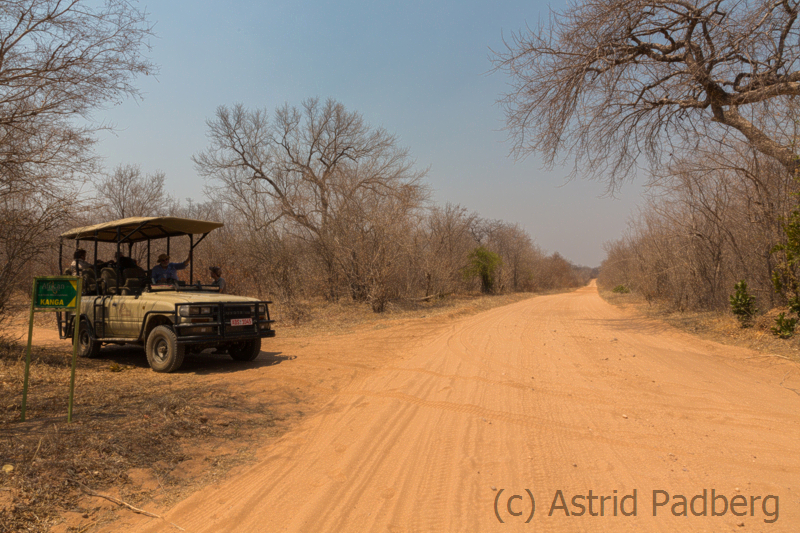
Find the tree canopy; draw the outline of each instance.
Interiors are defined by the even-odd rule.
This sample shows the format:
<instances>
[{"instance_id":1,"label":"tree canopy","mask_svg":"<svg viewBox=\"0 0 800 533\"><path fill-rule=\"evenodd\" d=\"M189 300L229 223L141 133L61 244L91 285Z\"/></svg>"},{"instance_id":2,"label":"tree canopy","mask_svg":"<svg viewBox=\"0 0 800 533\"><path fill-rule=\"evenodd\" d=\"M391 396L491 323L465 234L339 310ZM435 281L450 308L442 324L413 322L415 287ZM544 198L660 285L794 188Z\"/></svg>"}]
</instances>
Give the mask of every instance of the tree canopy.
<instances>
[{"instance_id":1,"label":"tree canopy","mask_svg":"<svg viewBox=\"0 0 800 533\"><path fill-rule=\"evenodd\" d=\"M797 21L799 3L789 0L577 0L562 11L552 12L547 23L515 34L506 43L506 50L494 55L496 69L509 73L513 89L502 99L516 156L539 152L550 165L570 156L615 190L641 160L657 164L665 155L690 148L702 137L726 144L731 135L744 140L794 173L800 168L795 149L795 96L800 95L800 34Z\"/></svg>"}]
</instances>

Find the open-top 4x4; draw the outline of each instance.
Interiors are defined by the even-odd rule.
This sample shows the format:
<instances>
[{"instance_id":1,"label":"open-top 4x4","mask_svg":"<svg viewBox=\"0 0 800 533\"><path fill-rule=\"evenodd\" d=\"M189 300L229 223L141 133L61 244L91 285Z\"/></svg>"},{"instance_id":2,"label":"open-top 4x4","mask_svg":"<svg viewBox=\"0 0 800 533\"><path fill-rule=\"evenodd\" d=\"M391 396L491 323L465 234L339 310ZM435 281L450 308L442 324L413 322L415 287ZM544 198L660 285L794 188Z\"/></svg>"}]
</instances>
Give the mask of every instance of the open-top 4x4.
<instances>
[{"instance_id":1,"label":"open-top 4x4","mask_svg":"<svg viewBox=\"0 0 800 533\"><path fill-rule=\"evenodd\" d=\"M186 351L198 353L208 348L226 351L236 361L253 361L260 352L262 338L275 336L268 307L271 302L219 293L219 286L194 283L193 262L189 264L189 282L153 283L151 276L151 240L166 239L168 255L171 238L188 236L190 253L212 230L221 227L221 223L172 217L135 217L74 229L60 235L59 264L63 261L63 244L65 239L76 240L76 250L82 241L94 242L94 268L81 270L79 263L63 272L84 278L80 313L79 354L88 357L98 356L102 344L136 344L144 346L149 364L156 372L171 372L181 367ZM124 245L130 258L134 244L147 242L147 268L121 268L121 260L112 268L98 266L97 255L99 242L115 243L120 254ZM72 338L76 317L75 313L57 313L60 338Z\"/></svg>"}]
</instances>

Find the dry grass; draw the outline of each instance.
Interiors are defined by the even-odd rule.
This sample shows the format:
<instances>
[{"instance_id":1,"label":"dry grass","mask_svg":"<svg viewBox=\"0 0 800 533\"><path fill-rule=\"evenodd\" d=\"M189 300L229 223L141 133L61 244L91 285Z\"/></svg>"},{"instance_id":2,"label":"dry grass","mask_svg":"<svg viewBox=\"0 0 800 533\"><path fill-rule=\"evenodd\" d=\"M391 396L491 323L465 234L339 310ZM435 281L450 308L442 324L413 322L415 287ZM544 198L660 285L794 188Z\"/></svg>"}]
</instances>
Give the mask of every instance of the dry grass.
<instances>
[{"instance_id":1,"label":"dry grass","mask_svg":"<svg viewBox=\"0 0 800 533\"><path fill-rule=\"evenodd\" d=\"M140 348L130 347L105 350L103 360L82 360L76 384L77 397L73 423L66 424L70 360L71 354L61 350L35 349L32 360L26 422L19 422L22 384L24 370L23 347L5 344L0 351L0 465L11 465L15 469L9 474L0 473L0 532L47 531L67 512L79 513L96 524L104 519L101 508L79 500L78 482L100 492L116 486L122 499L134 505L148 500L156 489L144 490L127 476L131 469L144 468L153 473L158 481L159 502L166 503L177 501L188 488L186 480L171 475L178 464L205 446L206 480L220 475L230 467L248 459L253 440L280 434L286 426L287 413L277 414L274 407L255 402L228 389L212 389L192 383L192 375L157 375L143 365ZM215 443L228 440L240 444L239 448L215 455Z\"/></svg>"},{"instance_id":2,"label":"dry grass","mask_svg":"<svg viewBox=\"0 0 800 533\"><path fill-rule=\"evenodd\" d=\"M781 339L771 333L771 329L779 312L787 310L774 309L756 318L752 327L741 328L739 322L731 313L715 311L677 311L656 303L649 303L642 297L634 293L620 294L600 289L600 294L606 301L619 307L631 309L650 318L661 320L675 327L706 339L726 344L748 348L770 354L775 354L800 363L800 335L787 339Z\"/></svg>"}]
</instances>

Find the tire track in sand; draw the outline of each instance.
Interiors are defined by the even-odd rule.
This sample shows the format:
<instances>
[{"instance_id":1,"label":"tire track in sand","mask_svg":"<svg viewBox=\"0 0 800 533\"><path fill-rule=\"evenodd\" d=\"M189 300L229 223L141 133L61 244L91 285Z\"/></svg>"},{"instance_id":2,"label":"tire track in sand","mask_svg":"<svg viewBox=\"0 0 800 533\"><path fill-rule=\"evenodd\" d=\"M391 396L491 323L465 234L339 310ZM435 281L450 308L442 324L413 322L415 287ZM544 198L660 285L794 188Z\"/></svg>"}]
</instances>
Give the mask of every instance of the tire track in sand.
<instances>
[{"instance_id":1,"label":"tire track in sand","mask_svg":"<svg viewBox=\"0 0 800 533\"><path fill-rule=\"evenodd\" d=\"M165 513L167 520L141 521L134 531L173 531L170 521L192 532L329 531L745 531L794 531L800 517L800 397L788 388L800 388L796 363L757 356L753 352L704 341L614 308L602 301L593 286L571 293L535 298L455 321L443 330L415 343L405 361L364 373L333 397L327 406L263 452L263 459L217 486L205 488ZM756 516L674 517L664 510L653 518L649 494L655 489L690 496L711 488L730 497L735 494L780 496L779 521L767 525L757 505ZM638 516L566 517L562 511L546 515L557 489L568 498L592 490L596 495L627 494L637 488ZM537 497L537 512L529 525L505 512L506 524L499 524L493 508L496 489L523 495L526 487Z\"/></svg>"}]
</instances>

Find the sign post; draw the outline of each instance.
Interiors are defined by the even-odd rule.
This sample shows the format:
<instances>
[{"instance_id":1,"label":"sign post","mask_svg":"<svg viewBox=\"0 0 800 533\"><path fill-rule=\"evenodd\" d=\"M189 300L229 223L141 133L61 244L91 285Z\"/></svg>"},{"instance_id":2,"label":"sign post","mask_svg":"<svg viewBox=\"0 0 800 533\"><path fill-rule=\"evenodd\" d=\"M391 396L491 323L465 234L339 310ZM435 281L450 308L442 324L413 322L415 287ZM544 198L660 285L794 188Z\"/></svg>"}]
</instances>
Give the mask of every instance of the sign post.
<instances>
[{"instance_id":1,"label":"sign post","mask_svg":"<svg viewBox=\"0 0 800 533\"><path fill-rule=\"evenodd\" d=\"M60 276L56 277L35 277L33 284L33 296L29 320L28 341L27 345L21 413L21 421L25 421L32 339L34 312L49 311L74 312L73 324L74 330L68 412L67 422L71 422L73 405L75 380L80 322L80 305L82 289L82 278L69 276Z\"/></svg>"}]
</instances>

